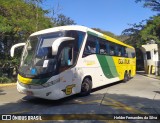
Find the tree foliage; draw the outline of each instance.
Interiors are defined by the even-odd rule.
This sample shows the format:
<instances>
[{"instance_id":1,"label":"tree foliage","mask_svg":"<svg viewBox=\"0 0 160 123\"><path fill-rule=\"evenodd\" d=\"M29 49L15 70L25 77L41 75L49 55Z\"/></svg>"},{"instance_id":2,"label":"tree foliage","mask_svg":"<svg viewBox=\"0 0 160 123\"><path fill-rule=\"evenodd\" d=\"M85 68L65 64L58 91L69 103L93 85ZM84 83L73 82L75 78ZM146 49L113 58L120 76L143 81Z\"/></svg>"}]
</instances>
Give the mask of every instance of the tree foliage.
<instances>
[{"instance_id":1,"label":"tree foliage","mask_svg":"<svg viewBox=\"0 0 160 123\"><path fill-rule=\"evenodd\" d=\"M160 0L135 0L135 2L144 2L144 7L145 7L149 8L154 11L160 12Z\"/></svg>"},{"instance_id":2,"label":"tree foliage","mask_svg":"<svg viewBox=\"0 0 160 123\"><path fill-rule=\"evenodd\" d=\"M129 37L129 39L125 40L125 42L130 44L136 47L140 47L141 45L146 44L146 43L152 41L150 40L154 40L157 44L160 44L160 15L159 13L155 16L151 17L148 19L144 20L138 24L134 24L130 25L131 27L127 29L126 29L121 33L124 35L130 36ZM144 2L144 7L152 8L150 9L154 11L160 12L160 0L134 0L137 2Z\"/></svg>"},{"instance_id":3,"label":"tree foliage","mask_svg":"<svg viewBox=\"0 0 160 123\"><path fill-rule=\"evenodd\" d=\"M70 25L74 25L77 24L73 21L75 20L73 20L69 17L66 16L62 14L58 14L56 18L53 19L54 25L55 26L61 26Z\"/></svg>"},{"instance_id":4,"label":"tree foliage","mask_svg":"<svg viewBox=\"0 0 160 123\"><path fill-rule=\"evenodd\" d=\"M38 0L1 0L0 5L0 69L1 67L0 72L3 72L4 67L9 63L10 65L14 65L14 66L18 65L18 60L19 62L21 51L22 53L22 48L17 49L16 52L17 56L16 57L11 59L10 56L10 52L11 46L17 43L21 42L25 42L28 36L32 33L39 30L51 27L53 26L51 19L46 16L46 15L48 11L44 10L40 7L38 6L38 2L42 2Z\"/></svg>"},{"instance_id":5,"label":"tree foliage","mask_svg":"<svg viewBox=\"0 0 160 123\"><path fill-rule=\"evenodd\" d=\"M145 44L150 41L153 40L158 44L160 44L160 16L155 16L153 17L149 18L151 19L146 20L146 24L141 23L137 24L132 24L130 28L126 29L121 33L124 35L130 36L129 37L129 39L125 40L125 42L132 45L136 47L140 47L141 45Z\"/></svg>"},{"instance_id":6,"label":"tree foliage","mask_svg":"<svg viewBox=\"0 0 160 123\"><path fill-rule=\"evenodd\" d=\"M13 45L20 42L25 42L30 34L37 31L55 26L70 25L75 23L72 19L62 14L59 15L55 18L48 17L47 15L50 11L49 10L45 10L40 6L43 2L45 0L1 0L0 5L0 73L4 72L3 71L2 69L7 66L7 67L12 66L18 66L20 59L21 51L22 53L22 48L17 48L16 51L15 55L17 55L13 58L10 58L10 50Z\"/></svg>"},{"instance_id":7,"label":"tree foliage","mask_svg":"<svg viewBox=\"0 0 160 123\"><path fill-rule=\"evenodd\" d=\"M122 36L123 35L130 37L123 41L126 43L131 45L135 47L140 47L140 45L144 43L143 42L141 39L140 31L144 28L144 24L143 26L142 22L138 23L140 24L130 24L131 27L127 29L126 29L122 32Z\"/></svg>"},{"instance_id":8,"label":"tree foliage","mask_svg":"<svg viewBox=\"0 0 160 123\"><path fill-rule=\"evenodd\" d=\"M20 42L24 42L29 35L34 32L45 28L52 27L51 19L45 16L46 12L46 11L32 3L27 3L23 0L1 0L0 9L0 44L3 52L0 53L7 53L3 55L6 56L9 52L10 49L13 44ZM38 14L38 18L37 16Z\"/></svg>"},{"instance_id":9,"label":"tree foliage","mask_svg":"<svg viewBox=\"0 0 160 123\"><path fill-rule=\"evenodd\" d=\"M153 17L149 20L148 21L146 25L144 26L143 30L140 31L141 39L147 42L148 41L153 40L158 44L160 44L160 16L155 16Z\"/></svg>"}]
</instances>

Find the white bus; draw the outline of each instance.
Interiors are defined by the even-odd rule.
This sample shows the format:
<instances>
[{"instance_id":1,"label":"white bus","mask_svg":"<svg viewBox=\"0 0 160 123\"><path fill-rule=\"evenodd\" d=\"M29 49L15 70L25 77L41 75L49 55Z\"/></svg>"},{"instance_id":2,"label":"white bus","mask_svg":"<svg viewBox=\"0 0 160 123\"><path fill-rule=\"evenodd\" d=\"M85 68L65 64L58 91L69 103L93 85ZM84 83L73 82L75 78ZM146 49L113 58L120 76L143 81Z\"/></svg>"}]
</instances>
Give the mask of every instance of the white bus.
<instances>
[{"instance_id":1,"label":"white bus","mask_svg":"<svg viewBox=\"0 0 160 123\"><path fill-rule=\"evenodd\" d=\"M78 93L82 95L86 95L90 94L92 88L94 88L121 80L128 80L135 75L135 52L134 48L117 40L93 30L86 27L80 26L62 26L39 31L31 34L26 43L22 43L16 44L11 48L11 56L14 57L14 49L21 46L24 46L24 48L21 59L17 81L17 88L19 92L29 95L42 98L55 100L59 99Z\"/></svg>"}]
</instances>

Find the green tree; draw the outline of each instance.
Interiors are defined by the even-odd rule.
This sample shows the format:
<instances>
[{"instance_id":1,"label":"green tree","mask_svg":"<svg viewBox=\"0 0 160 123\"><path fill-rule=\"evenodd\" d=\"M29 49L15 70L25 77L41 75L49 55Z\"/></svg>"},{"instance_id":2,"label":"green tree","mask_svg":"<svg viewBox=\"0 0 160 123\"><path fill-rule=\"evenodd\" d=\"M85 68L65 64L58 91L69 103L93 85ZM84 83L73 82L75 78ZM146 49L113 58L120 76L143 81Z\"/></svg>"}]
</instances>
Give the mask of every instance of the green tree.
<instances>
[{"instance_id":1,"label":"green tree","mask_svg":"<svg viewBox=\"0 0 160 123\"><path fill-rule=\"evenodd\" d=\"M122 31L122 35L129 37L128 38L124 40L124 42L131 45L135 47L139 47L144 43L141 39L140 31L144 28L143 22L138 23L140 24L130 24L131 27Z\"/></svg>"},{"instance_id":2,"label":"green tree","mask_svg":"<svg viewBox=\"0 0 160 123\"><path fill-rule=\"evenodd\" d=\"M44 29L45 28L52 27L52 24L51 19L45 16L46 12L46 11L32 3L27 3L23 0L1 0L0 9L0 43L3 48L5 54L4 54L6 57L9 52L9 50L13 44L20 42L24 42L30 34L38 30ZM38 17L37 19L37 15L38 13ZM37 23L38 21L38 25Z\"/></svg>"},{"instance_id":3,"label":"green tree","mask_svg":"<svg viewBox=\"0 0 160 123\"><path fill-rule=\"evenodd\" d=\"M16 50L17 57L16 57L13 59L10 58L10 50L11 46L17 43L21 42L25 42L29 35L34 32L40 30L54 26L50 18L49 18L45 15L49 12L45 10L44 10L34 2L29 2L29 0L1 0L0 5L0 67L4 66L5 62L8 62L12 64L18 64L18 62L17 62L22 51L22 48L19 48L19 50ZM37 3L41 1L37 0L35 0Z\"/></svg>"},{"instance_id":4,"label":"green tree","mask_svg":"<svg viewBox=\"0 0 160 123\"><path fill-rule=\"evenodd\" d=\"M70 25L74 25L77 24L73 21L75 20L73 20L69 17L66 16L62 14L58 14L56 18L53 18L54 27L55 26L61 26Z\"/></svg>"},{"instance_id":5,"label":"green tree","mask_svg":"<svg viewBox=\"0 0 160 123\"><path fill-rule=\"evenodd\" d=\"M160 0L135 0L135 2L144 2L144 7L151 8L151 10L155 11L160 12Z\"/></svg>"},{"instance_id":6,"label":"green tree","mask_svg":"<svg viewBox=\"0 0 160 123\"><path fill-rule=\"evenodd\" d=\"M150 41L153 40L158 44L160 44L160 14L159 16L160 8L160 0L135 0L135 2L142 2L144 3L144 7L150 8L151 10L156 11L159 13L155 16L151 17L150 18L145 20L139 23L140 24L135 24L131 25L131 27L127 29L126 29L121 33L124 35L130 36L128 37L130 38L124 41L136 47L140 47L141 45L145 44ZM143 22L145 21L145 23Z\"/></svg>"},{"instance_id":7,"label":"green tree","mask_svg":"<svg viewBox=\"0 0 160 123\"><path fill-rule=\"evenodd\" d=\"M158 44L160 44L160 16L156 16L152 17L150 19L146 20L146 24L141 23L137 24L130 25L133 27L124 30L122 33L124 35L130 36L129 37L129 39L125 40L125 42L132 45L136 47L140 47L141 45L145 44L150 41L153 40Z\"/></svg>"},{"instance_id":8,"label":"green tree","mask_svg":"<svg viewBox=\"0 0 160 123\"><path fill-rule=\"evenodd\" d=\"M146 42L152 40L153 40L158 44L160 44L160 16L155 16L153 17L149 20L148 21L146 25L144 26L143 30L140 31L141 39L145 41Z\"/></svg>"}]
</instances>

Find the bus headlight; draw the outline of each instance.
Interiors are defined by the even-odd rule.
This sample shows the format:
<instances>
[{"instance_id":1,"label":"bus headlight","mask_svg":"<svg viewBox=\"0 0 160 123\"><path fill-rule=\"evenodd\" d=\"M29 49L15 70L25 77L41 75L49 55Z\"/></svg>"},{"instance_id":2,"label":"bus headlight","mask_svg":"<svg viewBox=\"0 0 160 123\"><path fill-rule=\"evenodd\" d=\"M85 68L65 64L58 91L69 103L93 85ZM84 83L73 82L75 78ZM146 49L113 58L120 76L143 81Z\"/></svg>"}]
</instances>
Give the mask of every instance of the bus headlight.
<instances>
[{"instance_id":1,"label":"bus headlight","mask_svg":"<svg viewBox=\"0 0 160 123\"><path fill-rule=\"evenodd\" d=\"M56 84L60 82L60 78L58 79L44 83L42 86L44 87L48 87Z\"/></svg>"},{"instance_id":2,"label":"bus headlight","mask_svg":"<svg viewBox=\"0 0 160 123\"><path fill-rule=\"evenodd\" d=\"M36 85L28 84L24 84L19 81L18 80L19 85L27 89L40 89L45 88L41 85Z\"/></svg>"}]
</instances>

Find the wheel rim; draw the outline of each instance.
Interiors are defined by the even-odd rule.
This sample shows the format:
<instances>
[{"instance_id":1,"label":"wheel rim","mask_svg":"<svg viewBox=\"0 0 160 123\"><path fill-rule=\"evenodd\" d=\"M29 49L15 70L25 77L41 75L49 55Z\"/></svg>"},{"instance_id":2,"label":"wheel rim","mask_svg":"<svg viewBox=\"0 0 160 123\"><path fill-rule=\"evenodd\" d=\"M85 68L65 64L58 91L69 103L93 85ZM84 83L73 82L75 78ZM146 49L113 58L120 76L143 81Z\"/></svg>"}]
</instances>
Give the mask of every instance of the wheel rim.
<instances>
[{"instance_id":1,"label":"wheel rim","mask_svg":"<svg viewBox=\"0 0 160 123\"><path fill-rule=\"evenodd\" d=\"M89 90L89 84L84 82L82 85L82 92L88 92Z\"/></svg>"}]
</instances>

